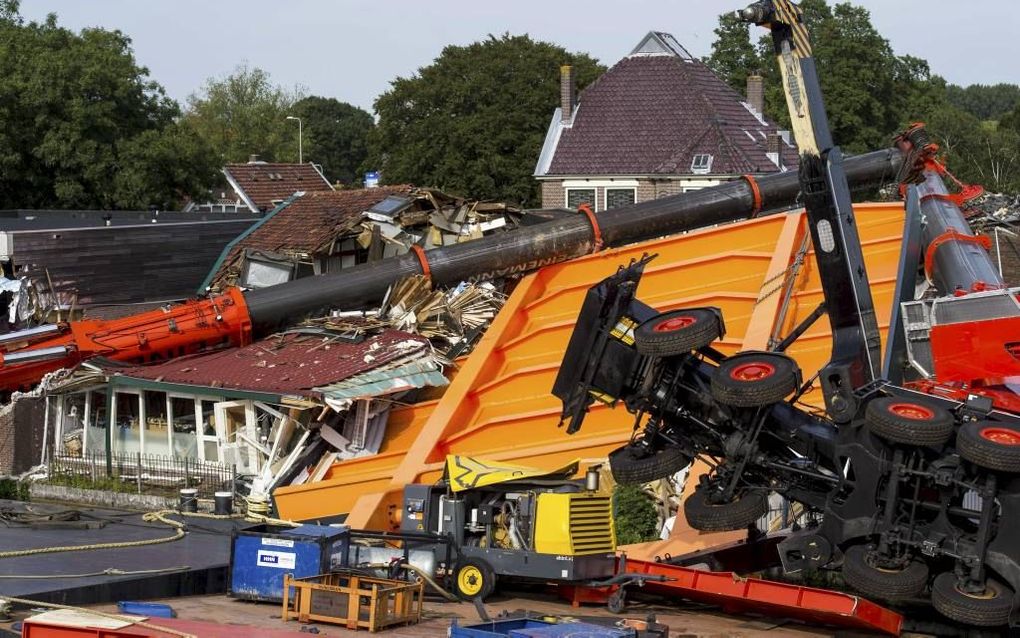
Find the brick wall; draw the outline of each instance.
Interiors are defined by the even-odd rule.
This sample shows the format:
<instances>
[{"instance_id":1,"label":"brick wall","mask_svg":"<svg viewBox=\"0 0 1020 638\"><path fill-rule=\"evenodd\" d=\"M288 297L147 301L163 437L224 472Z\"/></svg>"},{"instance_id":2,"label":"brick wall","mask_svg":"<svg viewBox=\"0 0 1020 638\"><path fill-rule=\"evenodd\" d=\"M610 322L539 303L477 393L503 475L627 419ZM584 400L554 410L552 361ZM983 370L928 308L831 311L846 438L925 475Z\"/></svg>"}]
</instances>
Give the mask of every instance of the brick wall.
<instances>
[{"instance_id":1,"label":"brick wall","mask_svg":"<svg viewBox=\"0 0 1020 638\"><path fill-rule=\"evenodd\" d=\"M541 204L542 208L563 208L565 205L565 193L562 184L562 180L550 181L543 180L541 183Z\"/></svg>"},{"instance_id":2,"label":"brick wall","mask_svg":"<svg viewBox=\"0 0 1020 638\"><path fill-rule=\"evenodd\" d=\"M657 198L656 192L658 180L638 180L638 185L636 191L636 202L643 202L653 200Z\"/></svg>"}]
</instances>

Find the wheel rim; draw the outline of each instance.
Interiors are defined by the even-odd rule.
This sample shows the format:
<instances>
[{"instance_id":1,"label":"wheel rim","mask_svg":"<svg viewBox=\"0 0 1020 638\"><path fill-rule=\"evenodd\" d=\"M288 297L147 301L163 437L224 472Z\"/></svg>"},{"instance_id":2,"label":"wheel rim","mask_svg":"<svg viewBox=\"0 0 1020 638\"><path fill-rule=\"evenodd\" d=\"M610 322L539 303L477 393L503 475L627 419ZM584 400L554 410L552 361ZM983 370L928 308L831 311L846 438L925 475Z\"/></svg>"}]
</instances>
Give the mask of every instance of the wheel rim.
<instances>
[{"instance_id":1,"label":"wheel rim","mask_svg":"<svg viewBox=\"0 0 1020 638\"><path fill-rule=\"evenodd\" d=\"M971 599L980 600L992 600L998 598L999 592L993 587L986 583L984 592L977 594L971 593L964 591L959 587L959 583L954 585L954 589L961 595Z\"/></svg>"},{"instance_id":2,"label":"wheel rim","mask_svg":"<svg viewBox=\"0 0 1020 638\"><path fill-rule=\"evenodd\" d=\"M480 570L474 566L470 565L461 569L458 574L458 586L461 592L468 596L474 597L482 591L483 581L483 576Z\"/></svg>"},{"instance_id":3,"label":"wheel rim","mask_svg":"<svg viewBox=\"0 0 1020 638\"><path fill-rule=\"evenodd\" d=\"M883 566L875 561L876 556L870 552L865 553L865 564L877 571L888 574L898 574L904 571L907 567L893 568Z\"/></svg>"},{"instance_id":4,"label":"wheel rim","mask_svg":"<svg viewBox=\"0 0 1020 638\"><path fill-rule=\"evenodd\" d=\"M895 403L888 406L888 411L896 416L912 420L922 421L934 419L935 414L933 410L925 406L913 403Z\"/></svg>"},{"instance_id":5,"label":"wheel rim","mask_svg":"<svg viewBox=\"0 0 1020 638\"><path fill-rule=\"evenodd\" d=\"M770 377L775 374L776 370L775 366L762 361L755 361L741 364L733 368L730 372L730 377L734 380L745 382L750 382L759 381Z\"/></svg>"},{"instance_id":6,"label":"wheel rim","mask_svg":"<svg viewBox=\"0 0 1020 638\"><path fill-rule=\"evenodd\" d=\"M653 326L653 332L672 332L681 330L697 323L697 318L690 315L683 315L661 320Z\"/></svg>"},{"instance_id":7,"label":"wheel rim","mask_svg":"<svg viewBox=\"0 0 1020 638\"><path fill-rule=\"evenodd\" d=\"M1020 445L1020 432L1004 428L992 427L986 427L981 430L979 434L984 439L1000 445L1011 446L1015 446Z\"/></svg>"}]
</instances>

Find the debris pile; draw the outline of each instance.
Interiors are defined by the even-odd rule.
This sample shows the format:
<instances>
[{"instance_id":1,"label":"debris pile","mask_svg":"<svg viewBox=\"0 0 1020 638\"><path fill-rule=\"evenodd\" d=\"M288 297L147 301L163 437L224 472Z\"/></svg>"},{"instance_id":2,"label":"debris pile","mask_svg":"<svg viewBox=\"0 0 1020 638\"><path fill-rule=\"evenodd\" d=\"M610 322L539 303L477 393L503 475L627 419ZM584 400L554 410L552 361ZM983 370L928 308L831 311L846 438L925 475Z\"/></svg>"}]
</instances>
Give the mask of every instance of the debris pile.
<instances>
[{"instance_id":1,"label":"debris pile","mask_svg":"<svg viewBox=\"0 0 1020 638\"><path fill-rule=\"evenodd\" d=\"M421 275L414 275L398 281L390 290L379 309L370 311L336 312L326 317L305 320L304 326L329 329L351 337L386 328L412 332L430 340L437 352L450 359L466 354L505 303L506 297L491 283L463 283L447 291L432 289L429 279Z\"/></svg>"},{"instance_id":2,"label":"debris pile","mask_svg":"<svg viewBox=\"0 0 1020 638\"><path fill-rule=\"evenodd\" d=\"M993 226L1002 225L1016 226L1020 219L1020 194L985 193L969 203L966 212L966 216L974 229L980 231Z\"/></svg>"},{"instance_id":3,"label":"debris pile","mask_svg":"<svg viewBox=\"0 0 1020 638\"><path fill-rule=\"evenodd\" d=\"M406 253L416 244L426 250L471 240L519 226L524 212L508 204L474 201L452 196L434 189L420 189L405 185L378 188L304 193L283 204L266 219L229 249L222 263L211 276L207 285L212 291L221 291L232 285L253 288L271 286L297 278L338 271L362 263L388 258Z\"/></svg>"}]
</instances>

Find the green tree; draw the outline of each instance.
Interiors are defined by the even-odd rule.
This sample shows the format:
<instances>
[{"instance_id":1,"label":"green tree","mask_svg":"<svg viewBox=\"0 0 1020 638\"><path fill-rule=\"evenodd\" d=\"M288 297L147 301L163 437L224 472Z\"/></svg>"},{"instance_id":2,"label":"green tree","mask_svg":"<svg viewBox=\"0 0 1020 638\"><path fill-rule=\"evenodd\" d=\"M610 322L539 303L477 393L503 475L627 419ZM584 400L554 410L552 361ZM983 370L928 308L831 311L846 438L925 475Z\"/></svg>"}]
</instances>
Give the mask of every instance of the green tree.
<instances>
[{"instance_id":1,"label":"green tree","mask_svg":"<svg viewBox=\"0 0 1020 638\"><path fill-rule=\"evenodd\" d=\"M221 163L245 162L252 153L268 161L298 162L298 126L286 119L303 93L299 87L291 91L272 83L270 75L264 70L242 64L226 77L208 79L201 92L189 97L186 118L188 123L215 152Z\"/></svg>"},{"instance_id":2,"label":"green tree","mask_svg":"<svg viewBox=\"0 0 1020 638\"><path fill-rule=\"evenodd\" d=\"M738 19L734 12L719 15L719 24L714 31L716 38L712 46L712 53L704 59L705 63L721 78L741 95L746 89L746 80L748 75L759 70L762 61L750 38L749 25Z\"/></svg>"},{"instance_id":3,"label":"green tree","mask_svg":"<svg viewBox=\"0 0 1020 638\"><path fill-rule=\"evenodd\" d=\"M0 120L4 125L0 130L0 207L121 208L144 208L154 203L177 204L188 191L214 181L215 173L185 157L170 175L136 175L134 188L120 192L115 185L120 172L134 170L131 164L168 145L194 147L198 142L175 123L180 109L134 60L130 39L120 32L92 28L76 33L58 26L54 13L41 23L25 23L17 12L18 2L7 0L0 7Z\"/></svg>"},{"instance_id":4,"label":"green tree","mask_svg":"<svg viewBox=\"0 0 1020 638\"><path fill-rule=\"evenodd\" d=\"M971 114L981 120L997 120L1014 110L1020 103L1020 86L1014 84L1001 83L994 85L984 85L978 84L962 87L955 85L948 85L946 94L948 101L954 106Z\"/></svg>"},{"instance_id":5,"label":"green tree","mask_svg":"<svg viewBox=\"0 0 1020 638\"><path fill-rule=\"evenodd\" d=\"M586 54L571 53L553 44L535 41L529 37L504 35L466 46L447 46L433 63L409 78L397 77L374 104L379 122L372 136L366 169L379 169L387 183L407 182L437 187L470 197L498 199L528 204L538 202L536 181L531 177L553 111L559 100L559 65L572 63L579 88L585 87L605 70Z\"/></svg>"},{"instance_id":6,"label":"green tree","mask_svg":"<svg viewBox=\"0 0 1020 638\"><path fill-rule=\"evenodd\" d=\"M309 96L295 103L292 111L301 118L304 132L304 157L321 165L324 173L328 179L351 185L357 181L358 171L368 154L368 135L374 127L373 115L364 110L332 98Z\"/></svg>"},{"instance_id":7,"label":"green tree","mask_svg":"<svg viewBox=\"0 0 1020 638\"><path fill-rule=\"evenodd\" d=\"M617 543L622 545L645 542L659 538L658 517L656 513L655 506L650 496L644 492L640 486L627 486L617 485L613 493L613 508Z\"/></svg>"},{"instance_id":8,"label":"green tree","mask_svg":"<svg viewBox=\"0 0 1020 638\"><path fill-rule=\"evenodd\" d=\"M174 123L161 131L150 130L118 143L117 148L120 159L120 169L113 177L112 198L115 206L122 208L137 208L144 205L155 205L162 209L172 209L188 196L202 197L218 173L220 166L210 148L188 126Z\"/></svg>"},{"instance_id":9,"label":"green tree","mask_svg":"<svg viewBox=\"0 0 1020 638\"><path fill-rule=\"evenodd\" d=\"M1000 128L1012 130L1020 134L1020 103L1018 103L1016 107L1010 112L1003 115L999 123Z\"/></svg>"},{"instance_id":10,"label":"green tree","mask_svg":"<svg viewBox=\"0 0 1020 638\"><path fill-rule=\"evenodd\" d=\"M891 136L911 121L927 117L944 104L944 80L932 74L925 60L910 56L896 56L889 42L872 26L869 11L846 2L829 6L825 0L805 0L800 4L804 11L833 138L848 153L858 153L886 146ZM790 123L771 38L765 35L759 42L758 49L766 81L766 113L784 127Z\"/></svg>"}]
</instances>

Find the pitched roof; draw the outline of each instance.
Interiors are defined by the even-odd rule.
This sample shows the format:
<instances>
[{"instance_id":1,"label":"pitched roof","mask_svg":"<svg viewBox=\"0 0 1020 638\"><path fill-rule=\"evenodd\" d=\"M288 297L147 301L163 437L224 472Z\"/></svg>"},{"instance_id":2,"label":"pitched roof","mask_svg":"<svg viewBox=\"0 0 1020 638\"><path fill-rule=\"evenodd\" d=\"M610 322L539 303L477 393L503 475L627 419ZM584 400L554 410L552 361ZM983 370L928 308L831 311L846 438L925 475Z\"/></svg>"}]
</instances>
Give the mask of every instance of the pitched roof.
<instances>
[{"instance_id":1,"label":"pitched roof","mask_svg":"<svg viewBox=\"0 0 1020 638\"><path fill-rule=\"evenodd\" d=\"M222 171L236 192L254 212L272 210L276 204L299 191L333 191L332 187L322 174L312 164L270 163L256 161L242 164L227 164Z\"/></svg>"},{"instance_id":2,"label":"pitched roof","mask_svg":"<svg viewBox=\"0 0 1020 638\"><path fill-rule=\"evenodd\" d=\"M314 396L313 388L333 384L400 359L429 351L428 341L423 337L395 330L388 330L361 343L326 342L324 336L288 333L271 337L240 348L230 348L209 353L177 358L157 364L106 368L110 374L168 383L289 395Z\"/></svg>"},{"instance_id":3,"label":"pitched roof","mask_svg":"<svg viewBox=\"0 0 1020 638\"><path fill-rule=\"evenodd\" d=\"M394 185L375 188L305 193L258 224L247 235L242 237L231 246L212 279L217 280L230 270L248 249L289 255L306 256L325 250L338 234L357 223L361 218L362 213L392 194L409 193L413 188L408 185Z\"/></svg>"},{"instance_id":4,"label":"pitched roof","mask_svg":"<svg viewBox=\"0 0 1020 638\"><path fill-rule=\"evenodd\" d=\"M561 125L558 109L551 124L543 160L539 161L537 175L690 175L694 155L709 154L713 156L709 174L773 173L782 169L767 156L767 134L777 132L777 128L751 109L743 97L718 77L702 62L691 56L668 34L653 32L644 38L632 54L621 60L581 93L572 121ZM797 152L793 145L782 143L779 161L783 167L796 166Z\"/></svg>"}]
</instances>

